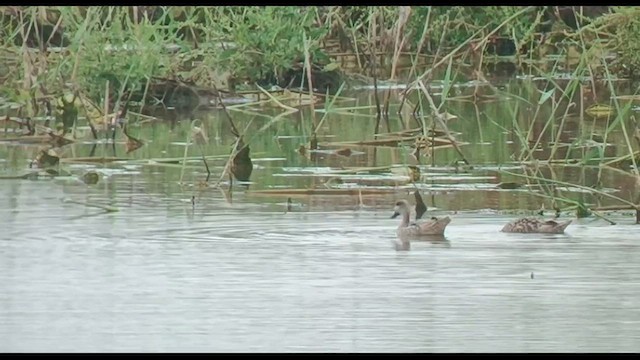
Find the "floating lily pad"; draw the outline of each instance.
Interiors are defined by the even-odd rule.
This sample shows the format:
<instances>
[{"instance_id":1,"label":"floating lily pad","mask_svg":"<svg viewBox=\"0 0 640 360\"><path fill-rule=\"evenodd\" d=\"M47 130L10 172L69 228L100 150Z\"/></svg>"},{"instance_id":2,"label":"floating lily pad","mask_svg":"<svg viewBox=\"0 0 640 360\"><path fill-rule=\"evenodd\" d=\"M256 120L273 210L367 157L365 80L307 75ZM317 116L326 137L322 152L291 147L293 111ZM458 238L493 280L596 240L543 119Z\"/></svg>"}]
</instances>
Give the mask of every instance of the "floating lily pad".
<instances>
[{"instance_id":1,"label":"floating lily pad","mask_svg":"<svg viewBox=\"0 0 640 360\"><path fill-rule=\"evenodd\" d=\"M82 175L82 179L85 184L92 185L93 185L99 182L100 176L97 172L93 171L89 171Z\"/></svg>"},{"instance_id":2,"label":"floating lily pad","mask_svg":"<svg viewBox=\"0 0 640 360\"><path fill-rule=\"evenodd\" d=\"M614 108L608 105L598 104L594 104L585 110L586 114L593 117L597 119L602 119L609 118L615 115L615 111Z\"/></svg>"},{"instance_id":3,"label":"floating lily pad","mask_svg":"<svg viewBox=\"0 0 640 360\"><path fill-rule=\"evenodd\" d=\"M514 182L502 182L498 184L497 183L496 187L502 189L517 189L522 187L522 184L521 184Z\"/></svg>"},{"instance_id":4,"label":"floating lily pad","mask_svg":"<svg viewBox=\"0 0 640 360\"><path fill-rule=\"evenodd\" d=\"M117 161L125 161L129 160L125 158L111 157L76 157L74 158L66 158L62 159L63 164L64 163L109 163Z\"/></svg>"},{"instance_id":5,"label":"floating lily pad","mask_svg":"<svg viewBox=\"0 0 640 360\"><path fill-rule=\"evenodd\" d=\"M391 194L397 191L393 189L363 188L350 188L348 189L282 189L260 190L250 191L245 194L250 195L276 195L299 196L328 195L345 195L349 196L370 195Z\"/></svg>"}]
</instances>

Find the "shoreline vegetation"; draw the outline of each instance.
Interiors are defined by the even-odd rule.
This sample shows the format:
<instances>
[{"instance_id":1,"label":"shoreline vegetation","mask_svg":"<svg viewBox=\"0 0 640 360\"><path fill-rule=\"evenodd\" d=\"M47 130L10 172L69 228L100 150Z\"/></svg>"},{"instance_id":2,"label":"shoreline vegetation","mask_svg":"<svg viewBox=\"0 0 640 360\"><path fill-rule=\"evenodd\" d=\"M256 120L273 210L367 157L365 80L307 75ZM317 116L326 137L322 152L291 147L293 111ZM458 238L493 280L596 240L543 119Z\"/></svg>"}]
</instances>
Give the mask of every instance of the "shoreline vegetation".
<instances>
[{"instance_id":1,"label":"shoreline vegetation","mask_svg":"<svg viewBox=\"0 0 640 360\"><path fill-rule=\"evenodd\" d=\"M471 69L498 75L548 70L552 58L564 58L563 70L568 71L579 62L584 62L586 72L595 78L606 76L601 61L608 61L609 73L618 78L635 78L640 60L636 39L640 38L640 7L512 7L506 6L468 7L345 7L323 6L297 7L175 7L153 6L121 7L26 7L4 6L0 8L1 54L5 63L0 70L3 85L20 93L12 95L39 98L67 91L81 92L95 103L104 98L105 82L110 81L109 94L113 101L126 95L132 101L152 98L193 86L202 98L262 87L298 88L307 89L309 83L319 93L335 93L342 82L372 85L374 81L411 82L428 78L430 73L445 70L449 56L455 68L471 78L478 78ZM185 106L199 105L194 99L187 99Z\"/></svg>"},{"instance_id":2,"label":"shoreline vegetation","mask_svg":"<svg viewBox=\"0 0 640 360\"><path fill-rule=\"evenodd\" d=\"M125 139L127 155L146 144L130 132L151 120L156 109L186 111L191 122L182 161L174 160L184 173L190 144L196 144L208 176L201 186L208 186L211 174L204 148L209 142L206 123L194 118L193 108L219 108L233 138L232 149L215 185L219 186L227 175L241 182L249 181L253 169L249 146L260 133L286 116L310 108L311 126L297 152L312 159L327 144L317 143L329 114L371 117L375 123L372 140L362 133L358 142L335 144L338 155L349 157L354 146L410 147L418 164L426 156L434 167L435 151L453 150L460 160L454 166L473 169L455 132L449 130L447 122L459 118L448 105L467 101L477 108L479 103L508 99L501 110L507 114L497 126L512 137L514 152L511 160L522 166L523 174L499 170L500 174L538 186L555 211L563 204L580 216L598 215L598 211L614 209L562 196L556 189L571 184L542 176L541 166L588 166L599 169L614 168L640 183L640 127L634 116L640 97L637 78L640 72L640 7L589 6L583 7L526 6L378 7L305 6L276 7L192 7L170 6L96 7L0 6L0 115L6 134L8 126L19 129L12 134L22 143L48 143L52 148L40 151L32 163L41 168L60 167L59 149L75 141L85 120L95 141L101 136L114 144L117 129ZM231 112L251 112L252 104L284 110L253 134L235 124ZM599 179L595 187L572 184L596 197L606 197L619 203L615 209L634 210L640 224L640 198L637 193L612 195L604 192ZM372 93L371 104L363 106L342 105L350 90ZM583 133L577 138L566 139L563 130L577 123ZM403 131L392 131L389 116L398 114ZM606 125L602 131L594 131L596 121ZM616 135L617 146L606 143Z\"/></svg>"}]
</instances>

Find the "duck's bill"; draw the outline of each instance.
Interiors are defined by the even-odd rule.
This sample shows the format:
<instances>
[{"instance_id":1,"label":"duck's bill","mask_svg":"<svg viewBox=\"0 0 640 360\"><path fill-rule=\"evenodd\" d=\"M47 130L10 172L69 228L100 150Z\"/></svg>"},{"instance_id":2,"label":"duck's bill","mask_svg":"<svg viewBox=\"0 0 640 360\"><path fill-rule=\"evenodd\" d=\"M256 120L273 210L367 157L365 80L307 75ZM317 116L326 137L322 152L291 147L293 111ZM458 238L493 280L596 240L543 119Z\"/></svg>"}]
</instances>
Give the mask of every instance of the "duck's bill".
<instances>
[{"instance_id":1,"label":"duck's bill","mask_svg":"<svg viewBox=\"0 0 640 360\"><path fill-rule=\"evenodd\" d=\"M400 214L400 213L396 211L396 213L395 211L391 217L391 219L393 219L399 216Z\"/></svg>"}]
</instances>

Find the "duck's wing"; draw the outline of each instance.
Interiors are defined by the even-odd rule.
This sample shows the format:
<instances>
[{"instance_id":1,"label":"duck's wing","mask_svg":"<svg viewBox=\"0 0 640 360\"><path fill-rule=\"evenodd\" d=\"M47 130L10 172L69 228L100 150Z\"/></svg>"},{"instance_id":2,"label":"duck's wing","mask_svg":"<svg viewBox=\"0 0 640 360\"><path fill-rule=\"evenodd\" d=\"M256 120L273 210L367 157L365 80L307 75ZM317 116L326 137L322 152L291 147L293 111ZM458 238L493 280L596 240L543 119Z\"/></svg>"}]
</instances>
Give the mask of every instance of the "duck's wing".
<instances>
[{"instance_id":1,"label":"duck's wing","mask_svg":"<svg viewBox=\"0 0 640 360\"><path fill-rule=\"evenodd\" d=\"M419 230L422 226L423 222L418 223L416 222L412 222L406 227L409 229L411 229L415 231L419 231Z\"/></svg>"},{"instance_id":2,"label":"duck's wing","mask_svg":"<svg viewBox=\"0 0 640 360\"><path fill-rule=\"evenodd\" d=\"M565 228L571 223L571 220L564 222L558 222L554 220L549 220L543 221L533 218L520 218L504 226L502 230L503 232L524 233L563 233Z\"/></svg>"},{"instance_id":3,"label":"duck's wing","mask_svg":"<svg viewBox=\"0 0 640 360\"><path fill-rule=\"evenodd\" d=\"M537 232L539 228L542 223L538 220L533 218L520 218L509 223L504 226L502 230L504 232L524 233L528 233Z\"/></svg>"},{"instance_id":4,"label":"duck's wing","mask_svg":"<svg viewBox=\"0 0 640 360\"><path fill-rule=\"evenodd\" d=\"M450 222L452 220L448 217L438 218L434 218L430 219L431 220L421 222L417 224L420 230L420 235L439 235L443 234L446 227Z\"/></svg>"},{"instance_id":5,"label":"duck's wing","mask_svg":"<svg viewBox=\"0 0 640 360\"><path fill-rule=\"evenodd\" d=\"M556 226L560 224L560 223L556 222L558 221L552 220L548 220L544 222L545 225Z\"/></svg>"},{"instance_id":6,"label":"duck's wing","mask_svg":"<svg viewBox=\"0 0 640 360\"><path fill-rule=\"evenodd\" d=\"M405 227L399 230L403 235L412 236L419 236L422 230L422 222L412 222Z\"/></svg>"},{"instance_id":7,"label":"duck's wing","mask_svg":"<svg viewBox=\"0 0 640 360\"><path fill-rule=\"evenodd\" d=\"M559 233L564 233L564 230L571 224L572 220L570 220L563 222L558 222L553 220L549 220L542 223L540 225L540 230L543 232L554 233L561 234Z\"/></svg>"}]
</instances>

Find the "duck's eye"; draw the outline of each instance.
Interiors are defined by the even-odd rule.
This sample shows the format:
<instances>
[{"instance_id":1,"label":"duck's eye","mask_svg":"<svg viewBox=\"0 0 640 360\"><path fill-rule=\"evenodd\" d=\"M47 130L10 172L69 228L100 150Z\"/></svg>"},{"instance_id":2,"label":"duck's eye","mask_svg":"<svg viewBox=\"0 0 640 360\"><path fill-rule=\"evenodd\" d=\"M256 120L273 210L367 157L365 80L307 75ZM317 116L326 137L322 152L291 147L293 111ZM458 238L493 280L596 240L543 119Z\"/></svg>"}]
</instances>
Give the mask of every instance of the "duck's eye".
<instances>
[{"instance_id":1,"label":"duck's eye","mask_svg":"<svg viewBox=\"0 0 640 360\"><path fill-rule=\"evenodd\" d=\"M394 205L399 206L403 205L402 204L402 202L398 202Z\"/></svg>"}]
</instances>

